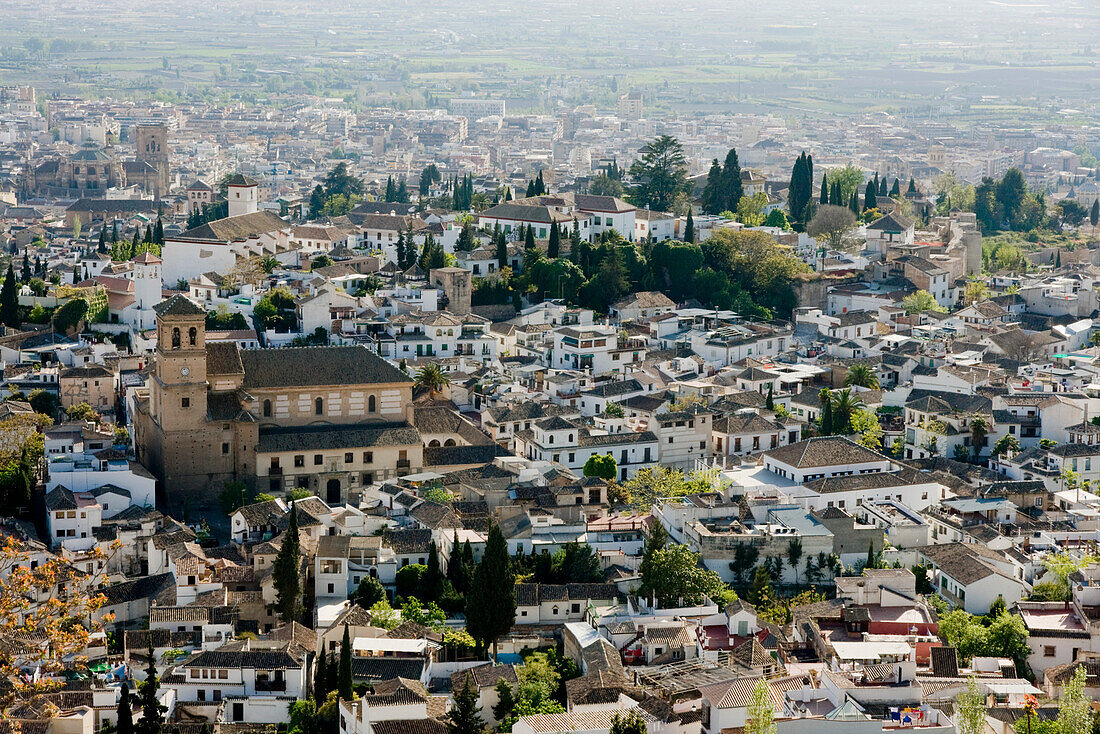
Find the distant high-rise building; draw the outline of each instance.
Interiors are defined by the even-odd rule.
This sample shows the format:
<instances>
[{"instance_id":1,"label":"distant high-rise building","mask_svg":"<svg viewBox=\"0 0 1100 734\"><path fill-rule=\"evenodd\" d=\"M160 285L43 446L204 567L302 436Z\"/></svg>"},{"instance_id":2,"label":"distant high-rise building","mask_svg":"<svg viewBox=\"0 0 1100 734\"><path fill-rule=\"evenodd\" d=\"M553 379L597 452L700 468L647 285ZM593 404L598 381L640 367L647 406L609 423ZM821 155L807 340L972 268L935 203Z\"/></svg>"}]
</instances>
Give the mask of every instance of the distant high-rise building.
<instances>
[{"instance_id":1,"label":"distant high-rise building","mask_svg":"<svg viewBox=\"0 0 1100 734\"><path fill-rule=\"evenodd\" d=\"M643 97L642 92L630 92L619 97L619 117L623 119L637 120L643 116Z\"/></svg>"},{"instance_id":2,"label":"distant high-rise building","mask_svg":"<svg viewBox=\"0 0 1100 734\"><path fill-rule=\"evenodd\" d=\"M506 110L505 100L499 99L469 98L452 98L450 102L450 111L454 114L473 119L492 116L504 117Z\"/></svg>"}]
</instances>

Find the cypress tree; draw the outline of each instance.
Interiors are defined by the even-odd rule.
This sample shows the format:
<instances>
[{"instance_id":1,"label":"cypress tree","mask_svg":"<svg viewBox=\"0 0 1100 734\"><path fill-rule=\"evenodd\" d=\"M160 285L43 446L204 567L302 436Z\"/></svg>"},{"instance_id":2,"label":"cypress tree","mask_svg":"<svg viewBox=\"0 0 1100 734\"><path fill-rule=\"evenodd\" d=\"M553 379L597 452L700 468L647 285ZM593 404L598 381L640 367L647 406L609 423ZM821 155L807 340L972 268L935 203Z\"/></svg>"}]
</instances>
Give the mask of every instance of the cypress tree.
<instances>
[{"instance_id":1,"label":"cypress tree","mask_svg":"<svg viewBox=\"0 0 1100 734\"><path fill-rule=\"evenodd\" d=\"M829 185L827 179L827 172L823 172L821 183L819 201L821 205L830 204L830 194Z\"/></svg>"},{"instance_id":2,"label":"cypress tree","mask_svg":"<svg viewBox=\"0 0 1100 734\"><path fill-rule=\"evenodd\" d=\"M889 193L890 198L899 198L901 194L900 189L900 182L898 178L895 178L892 186Z\"/></svg>"},{"instance_id":3,"label":"cypress tree","mask_svg":"<svg viewBox=\"0 0 1100 734\"><path fill-rule=\"evenodd\" d=\"M467 630L477 642L480 650L484 651L492 643L495 657L497 639L511 628L515 621L516 604L515 595L515 578L511 570L511 561L507 549L507 545L499 526L493 524L490 528L483 556L474 574L466 602Z\"/></svg>"},{"instance_id":4,"label":"cypress tree","mask_svg":"<svg viewBox=\"0 0 1100 734\"><path fill-rule=\"evenodd\" d=\"M433 540L430 545L425 572L421 580L422 594L421 599L425 602L436 602L442 594L444 577L440 565L437 546Z\"/></svg>"},{"instance_id":5,"label":"cypress tree","mask_svg":"<svg viewBox=\"0 0 1100 734\"><path fill-rule=\"evenodd\" d=\"M530 198L536 196L536 191L535 184L534 180L530 180L526 192L525 198Z\"/></svg>"},{"instance_id":6,"label":"cypress tree","mask_svg":"<svg viewBox=\"0 0 1100 734\"><path fill-rule=\"evenodd\" d=\"M695 239L695 231L692 212L691 208L689 208L685 225L683 240L686 243L694 243Z\"/></svg>"},{"instance_id":7,"label":"cypress tree","mask_svg":"<svg viewBox=\"0 0 1100 734\"><path fill-rule=\"evenodd\" d=\"M1095 227L1100 223L1100 199L1096 199L1091 209L1089 218L1092 226Z\"/></svg>"},{"instance_id":8,"label":"cypress tree","mask_svg":"<svg viewBox=\"0 0 1100 734\"><path fill-rule=\"evenodd\" d=\"M300 600L301 594L300 561L301 556L300 551L297 514L292 502L289 509L289 523L283 538L283 542L273 564L272 577L277 596L276 607L284 624L294 621L300 616L301 608Z\"/></svg>"},{"instance_id":9,"label":"cypress tree","mask_svg":"<svg viewBox=\"0 0 1100 734\"><path fill-rule=\"evenodd\" d=\"M396 199L396 191L392 176L388 176L384 198L384 202L394 202Z\"/></svg>"},{"instance_id":10,"label":"cypress tree","mask_svg":"<svg viewBox=\"0 0 1100 734\"><path fill-rule=\"evenodd\" d=\"M511 188L506 186L505 191L505 196L504 200L507 201L511 201L513 200Z\"/></svg>"},{"instance_id":11,"label":"cypress tree","mask_svg":"<svg viewBox=\"0 0 1100 734\"><path fill-rule=\"evenodd\" d=\"M874 182L869 181L866 186L863 207L864 211L871 209L877 208L877 189Z\"/></svg>"},{"instance_id":12,"label":"cypress tree","mask_svg":"<svg viewBox=\"0 0 1100 734\"><path fill-rule=\"evenodd\" d=\"M326 699L328 694L338 689L338 679L339 665L335 651L330 651L325 668L326 676Z\"/></svg>"},{"instance_id":13,"label":"cypress tree","mask_svg":"<svg viewBox=\"0 0 1100 734\"><path fill-rule=\"evenodd\" d=\"M719 211L712 213L717 214L725 210L736 211L739 202L743 195L743 188L738 156L735 149L731 148L727 154L722 169L720 206Z\"/></svg>"},{"instance_id":14,"label":"cypress tree","mask_svg":"<svg viewBox=\"0 0 1100 734\"><path fill-rule=\"evenodd\" d=\"M159 217L157 218L154 233L154 242L159 245L163 246L164 242L163 220Z\"/></svg>"},{"instance_id":15,"label":"cypress tree","mask_svg":"<svg viewBox=\"0 0 1100 734\"><path fill-rule=\"evenodd\" d=\"M912 194L917 193L917 189L915 184L915 180L911 177L908 186L907 193Z\"/></svg>"},{"instance_id":16,"label":"cypress tree","mask_svg":"<svg viewBox=\"0 0 1100 734\"><path fill-rule=\"evenodd\" d=\"M765 408L768 410L774 410L774 405L773 384L769 384L765 404Z\"/></svg>"},{"instance_id":17,"label":"cypress tree","mask_svg":"<svg viewBox=\"0 0 1100 734\"><path fill-rule=\"evenodd\" d=\"M842 199L842 191L839 182L836 182L831 185L830 196L830 204L837 206L842 206L846 203Z\"/></svg>"},{"instance_id":18,"label":"cypress tree","mask_svg":"<svg viewBox=\"0 0 1100 734\"><path fill-rule=\"evenodd\" d=\"M547 190L544 181L543 176L543 172L540 170L536 178L535 185L536 191L536 195L541 196L547 193Z\"/></svg>"},{"instance_id":19,"label":"cypress tree","mask_svg":"<svg viewBox=\"0 0 1100 734\"><path fill-rule=\"evenodd\" d=\"M328 691L328 676L326 668L326 663L327 659L323 649L317 657L315 666L313 688L313 696L314 700L318 705L324 702L327 697Z\"/></svg>"},{"instance_id":20,"label":"cypress tree","mask_svg":"<svg viewBox=\"0 0 1100 734\"><path fill-rule=\"evenodd\" d=\"M579 264L578 261L580 251L581 239L579 229L579 223L577 217L574 215L572 231L570 233L570 259L574 262Z\"/></svg>"},{"instance_id":21,"label":"cypress tree","mask_svg":"<svg viewBox=\"0 0 1100 734\"><path fill-rule=\"evenodd\" d=\"M447 578L456 592L463 595L468 591L470 566L465 561L463 555L463 547L458 543L457 530L455 530L451 552L448 563Z\"/></svg>"},{"instance_id":22,"label":"cypress tree","mask_svg":"<svg viewBox=\"0 0 1100 734\"><path fill-rule=\"evenodd\" d=\"M117 219L112 221L112 243L115 243L119 241L118 224Z\"/></svg>"},{"instance_id":23,"label":"cypress tree","mask_svg":"<svg viewBox=\"0 0 1100 734\"><path fill-rule=\"evenodd\" d=\"M22 265L21 282L25 284L29 282L32 276L32 272L30 266L29 255L27 250L25 249L23 254Z\"/></svg>"},{"instance_id":24,"label":"cypress tree","mask_svg":"<svg viewBox=\"0 0 1100 734\"><path fill-rule=\"evenodd\" d=\"M154 242L153 231L153 225L149 223L146 227L143 239L144 243L150 244Z\"/></svg>"},{"instance_id":25,"label":"cypress tree","mask_svg":"<svg viewBox=\"0 0 1100 734\"><path fill-rule=\"evenodd\" d=\"M886 197L887 195L887 180L885 176L879 180L878 185L878 190L877 192L879 196Z\"/></svg>"},{"instance_id":26,"label":"cypress tree","mask_svg":"<svg viewBox=\"0 0 1100 734\"><path fill-rule=\"evenodd\" d=\"M478 692L472 687L469 674L467 675L462 688L454 694L455 706L446 714L448 734L481 734L485 729L485 721L480 717L478 702Z\"/></svg>"},{"instance_id":27,"label":"cypress tree","mask_svg":"<svg viewBox=\"0 0 1100 734\"><path fill-rule=\"evenodd\" d=\"M821 405L820 431L823 436L832 435L833 431L832 408L832 398L829 389L824 389L819 393Z\"/></svg>"},{"instance_id":28,"label":"cypress tree","mask_svg":"<svg viewBox=\"0 0 1100 734\"><path fill-rule=\"evenodd\" d=\"M722 169L717 159L715 157L709 170L706 183L703 190L701 200L701 207L704 213L715 215L721 212L722 198Z\"/></svg>"},{"instance_id":29,"label":"cypress tree","mask_svg":"<svg viewBox=\"0 0 1100 734\"><path fill-rule=\"evenodd\" d=\"M402 177L398 183L395 196L395 200L400 203L408 203L409 196L406 178Z\"/></svg>"},{"instance_id":30,"label":"cypress tree","mask_svg":"<svg viewBox=\"0 0 1100 734\"><path fill-rule=\"evenodd\" d=\"M106 236L106 229L104 225L100 230L99 239L97 250L101 253L107 253Z\"/></svg>"},{"instance_id":31,"label":"cypress tree","mask_svg":"<svg viewBox=\"0 0 1100 734\"><path fill-rule=\"evenodd\" d=\"M161 734L163 728L165 707L160 704L158 696L159 682L155 661L155 655L151 642L148 651L149 664L146 670L146 679L139 687L140 700L142 708L142 717L137 723L135 728L137 734Z\"/></svg>"},{"instance_id":32,"label":"cypress tree","mask_svg":"<svg viewBox=\"0 0 1100 734\"><path fill-rule=\"evenodd\" d=\"M867 556L865 563L865 568L872 569L876 567L876 556L874 550L874 545L873 541L869 541L869 545L868 549Z\"/></svg>"},{"instance_id":33,"label":"cypress tree","mask_svg":"<svg viewBox=\"0 0 1100 734\"><path fill-rule=\"evenodd\" d=\"M120 699L117 708L117 719L116 730L117 734L134 734L134 727L132 706L132 702L128 683L124 682L121 689Z\"/></svg>"},{"instance_id":34,"label":"cypress tree","mask_svg":"<svg viewBox=\"0 0 1100 734\"><path fill-rule=\"evenodd\" d=\"M860 213L859 200L858 188L855 192L854 190L848 203L849 207L853 213L858 217Z\"/></svg>"},{"instance_id":35,"label":"cypress tree","mask_svg":"<svg viewBox=\"0 0 1100 734\"><path fill-rule=\"evenodd\" d=\"M130 259L140 253L141 242L140 227L135 229L132 241L130 245L129 254L126 259Z\"/></svg>"},{"instance_id":36,"label":"cypress tree","mask_svg":"<svg viewBox=\"0 0 1100 734\"><path fill-rule=\"evenodd\" d=\"M560 253L560 230L556 221L551 224L547 253L547 256L552 259L558 258Z\"/></svg>"},{"instance_id":37,"label":"cypress tree","mask_svg":"<svg viewBox=\"0 0 1100 734\"><path fill-rule=\"evenodd\" d=\"M16 279L13 267L9 262L9 267L0 290L0 320L5 326L15 329L19 327L18 302L18 297Z\"/></svg>"},{"instance_id":38,"label":"cypress tree","mask_svg":"<svg viewBox=\"0 0 1100 734\"><path fill-rule=\"evenodd\" d=\"M507 242L503 233L500 229L498 224L496 227L494 237L496 248L496 257L498 265L498 269L502 269L506 267L508 263L508 255Z\"/></svg>"},{"instance_id":39,"label":"cypress tree","mask_svg":"<svg viewBox=\"0 0 1100 734\"><path fill-rule=\"evenodd\" d=\"M348 624L345 623L342 643L340 652L338 672L338 694L340 699L352 701L353 689L352 660L352 653L350 635Z\"/></svg>"},{"instance_id":40,"label":"cypress tree","mask_svg":"<svg viewBox=\"0 0 1100 734\"><path fill-rule=\"evenodd\" d=\"M528 251L532 250L536 247L535 243L534 226L530 225L525 228L526 230L524 238L524 250Z\"/></svg>"},{"instance_id":41,"label":"cypress tree","mask_svg":"<svg viewBox=\"0 0 1100 734\"><path fill-rule=\"evenodd\" d=\"M805 165L805 155L803 152L796 160L792 170L788 188L788 207L794 221L801 221L804 207L806 202L802 198L802 180L804 175Z\"/></svg>"},{"instance_id":42,"label":"cypress tree","mask_svg":"<svg viewBox=\"0 0 1100 734\"><path fill-rule=\"evenodd\" d=\"M404 232L403 230L399 230L398 238L395 244L395 257L398 268L403 269L403 264L406 258L406 248Z\"/></svg>"}]
</instances>

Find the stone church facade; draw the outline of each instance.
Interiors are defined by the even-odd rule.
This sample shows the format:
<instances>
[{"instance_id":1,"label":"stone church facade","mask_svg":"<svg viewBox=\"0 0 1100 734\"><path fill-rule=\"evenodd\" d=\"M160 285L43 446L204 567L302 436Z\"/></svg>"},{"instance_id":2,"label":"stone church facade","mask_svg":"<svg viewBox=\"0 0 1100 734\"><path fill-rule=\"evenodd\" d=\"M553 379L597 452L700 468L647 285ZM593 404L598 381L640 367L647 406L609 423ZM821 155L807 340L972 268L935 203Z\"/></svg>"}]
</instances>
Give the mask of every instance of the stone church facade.
<instances>
[{"instance_id":1,"label":"stone church facade","mask_svg":"<svg viewBox=\"0 0 1100 734\"><path fill-rule=\"evenodd\" d=\"M364 347L353 346L242 350L234 343L205 343L205 311L180 294L155 306L158 342L148 396L137 398L134 420L138 458L159 478L163 501L171 508L215 507L225 482L241 481L255 490L281 495L296 488L309 489L331 503L348 501L373 482L420 471L424 464L422 438L412 423L412 379Z\"/></svg>"},{"instance_id":2,"label":"stone church facade","mask_svg":"<svg viewBox=\"0 0 1100 734\"><path fill-rule=\"evenodd\" d=\"M168 194L170 176L166 125L140 125L135 128L135 159L123 160L113 146L99 148L93 144L87 145L71 155L50 159L28 169L26 189L38 195L71 198L103 198L107 189L136 186L158 199Z\"/></svg>"}]
</instances>

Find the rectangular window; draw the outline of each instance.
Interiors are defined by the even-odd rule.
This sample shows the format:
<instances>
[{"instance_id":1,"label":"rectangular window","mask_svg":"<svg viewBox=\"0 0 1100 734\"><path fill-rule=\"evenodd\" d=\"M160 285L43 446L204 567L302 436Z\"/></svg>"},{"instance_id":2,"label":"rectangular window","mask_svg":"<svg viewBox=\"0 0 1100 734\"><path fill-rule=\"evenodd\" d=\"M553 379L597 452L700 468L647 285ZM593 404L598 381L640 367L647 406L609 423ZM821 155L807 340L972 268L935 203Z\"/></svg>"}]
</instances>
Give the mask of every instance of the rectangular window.
<instances>
[{"instance_id":1,"label":"rectangular window","mask_svg":"<svg viewBox=\"0 0 1100 734\"><path fill-rule=\"evenodd\" d=\"M323 454L314 454L314 465L319 466L323 464Z\"/></svg>"},{"instance_id":2,"label":"rectangular window","mask_svg":"<svg viewBox=\"0 0 1100 734\"><path fill-rule=\"evenodd\" d=\"M222 454L225 455L229 454L230 444L227 442L223 442L222 445Z\"/></svg>"},{"instance_id":3,"label":"rectangular window","mask_svg":"<svg viewBox=\"0 0 1100 734\"><path fill-rule=\"evenodd\" d=\"M354 460L354 456L352 452L345 452L344 459L345 463L352 463Z\"/></svg>"},{"instance_id":4,"label":"rectangular window","mask_svg":"<svg viewBox=\"0 0 1100 734\"><path fill-rule=\"evenodd\" d=\"M190 404L190 400L189 397L183 397L181 400L181 408L189 408Z\"/></svg>"},{"instance_id":5,"label":"rectangular window","mask_svg":"<svg viewBox=\"0 0 1100 734\"><path fill-rule=\"evenodd\" d=\"M294 455L294 467L304 467L305 463L304 455Z\"/></svg>"},{"instance_id":6,"label":"rectangular window","mask_svg":"<svg viewBox=\"0 0 1100 734\"><path fill-rule=\"evenodd\" d=\"M363 453L363 459L364 463L369 464L373 462L373 452L369 451Z\"/></svg>"}]
</instances>

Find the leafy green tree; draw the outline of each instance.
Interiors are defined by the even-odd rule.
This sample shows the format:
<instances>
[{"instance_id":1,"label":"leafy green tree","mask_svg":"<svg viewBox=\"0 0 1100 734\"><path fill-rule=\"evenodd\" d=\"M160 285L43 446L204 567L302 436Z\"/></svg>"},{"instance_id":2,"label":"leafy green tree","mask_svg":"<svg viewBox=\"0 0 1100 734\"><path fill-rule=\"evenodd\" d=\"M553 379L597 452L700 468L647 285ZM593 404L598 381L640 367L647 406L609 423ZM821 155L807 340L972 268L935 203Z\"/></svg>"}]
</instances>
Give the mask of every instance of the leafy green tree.
<instances>
[{"instance_id":1,"label":"leafy green tree","mask_svg":"<svg viewBox=\"0 0 1100 734\"><path fill-rule=\"evenodd\" d=\"M589 184L588 191L589 195L623 197L625 190L621 180L615 179L611 177L606 173L601 172L595 176Z\"/></svg>"},{"instance_id":2,"label":"leafy green tree","mask_svg":"<svg viewBox=\"0 0 1100 734\"><path fill-rule=\"evenodd\" d=\"M761 678L757 682L752 692L746 711L745 734L775 734L776 726L774 720L774 708L770 686L765 678Z\"/></svg>"},{"instance_id":3,"label":"leafy green tree","mask_svg":"<svg viewBox=\"0 0 1100 734\"><path fill-rule=\"evenodd\" d=\"M515 707L515 701L512 686L502 677L496 684L495 689L498 697L498 701L492 708L494 718L498 721L502 721L511 716Z\"/></svg>"},{"instance_id":4,"label":"leafy green tree","mask_svg":"<svg viewBox=\"0 0 1100 734\"><path fill-rule=\"evenodd\" d=\"M971 675L967 681L966 688L956 696L955 705L955 723L958 734L982 734L986 728L986 714L985 699L975 677Z\"/></svg>"},{"instance_id":5,"label":"leafy green tree","mask_svg":"<svg viewBox=\"0 0 1100 734\"><path fill-rule=\"evenodd\" d=\"M511 628L515 621L516 606L515 591L515 577L511 569L507 545L499 526L493 524L490 528L483 556L474 573L467 599L466 613L467 621L467 630L477 641L481 650L493 645L495 658L497 639Z\"/></svg>"},{"instance_id":6,"label":"leafy green tree","mask_svg":"<svg viewBox=\"0 0 1100 734\"><path fill-rule=\"evenodd\" d=\"M633 163L630 169L630 177L636 183L630 194L631 202L640 207L646 206L657 211L670 211L678 195L689 191L690 185L687 180L687 165L682 146L674 137L662 135L642 148L641 158Z\"/></svg>"},{"instance_id":7,"label":"leafy green tree","mask_svg":"<svg viewBox=\"0 0 1100 734\"><path fill-rule=\"evenodd\" d=\"M410 564L399 568L395 576L395 583L396 593L398 597L405 597L412 596L419 593L422 587L427 570L426 564Z\"/></svg>"},{"instance_id":8,"label":"leafy green tree","mask_svg":"<svg viewBox=\"0 0 1100 734\"><path fill-rule=\"evenodd\" d=\"M925 311L940 312L946 312L947 309L939 304L933 296L927 290L918 290L902 299L901 304L907 315L911 315Z\"/></svg>"},{"instance_id":9,"label":"leafy green tree","mask_svg":"<svg viewBox=\"0 0 1100 734\"><path fill-rule=\"evenodd\" d=\"M591 546L586 543L579 543L574 541L568 543L554 555L554 563L556 570L556 576L562 580L558 583L594 583L603 581L604 577L597 555Z\"/></svg>"},{"instance_id":10,"label":"leafy green tree","mask_svg":"<svg viewBox=\"0 0 1100 734\"><path fill-rule=\"evenodd\" d=\"M277 595L276 607L284 624L297 620L301 615L301 576L300 571L301 555L297 512L292 503L288 511L289 522L279 551L273 563L272 579Z\"/></svg>"},{"instance_id":11,"label":"leafy green tree","mask_svg":"<svg viewBox=\"0 0 1100 734\"><path fill-rule=\"evenodd\" d=\"M823 205L818 208L812 220L807 224L806 229L807 234L834 250L850 249L851 241L850 234L856 225L856 218L850 209L841 206Z\"/></svg>"},{"instance_id":12,"label":"leafy green tree","mask_svg":"<svg viewBox=\"0 0 1100 734\"><path fill-rule=\"evenodd\" d=\"M617 462L611 454L593 454L586 462L583 468L583 472L584 476L593 477L598 477L607 480L614 480L617 475Z\"/></svg>"},{"instance_id":13,"label":"leafy green tree","mask_svg":"<svg viewBox=\"0 0 1100 734\"><path fill-rule=\"evenodd\" d=\"M609 734L646 734L648 730L645 722L636 710L632 709L622 715L615 713L612 718L612 722L609 730Z\"/></svg>"},{"instance_id":14,"label":"leafy green tree","mask_svg":"<svg viewBox=\"0 0 1100 734\"><path fill-rule=\"evenodd\" d=\"M700 556L684 545L673 545L655 552L646 567L639 592L644 597L655 596L661 606L692 605L702 603L704 595L716 600L722 599L729 593L718 574L702 567Z\"/></svg>"},{"instance_id":15,"label":"leafy green tree","mask_svg":"<svg viewBox=\"0 0 1100 734\"><path fill-rule=\"evenodd\" d=\"M1084 664L1078 664L1071 679L1063 684L1061 697L1059 699L1059 709L1057 723L1061 734L1092 734L1094 727L1094 717L1090 700L1084 693L1087 675Z\"/></svg>"},{"instance_id":16,"label":"leafy green tree","mask_svg":"<svg viewBox=\"0 0 1100 734\"><path fill-rule=\"evenodd\" d=\"M378 602L386 599L386 592L380 581L376 577L370 576L365 576L361 581L353 595L353 602L364 609L369 609Z\"/></svg>"}]
</instances>

